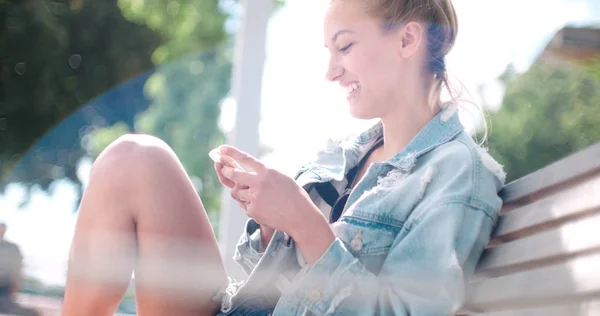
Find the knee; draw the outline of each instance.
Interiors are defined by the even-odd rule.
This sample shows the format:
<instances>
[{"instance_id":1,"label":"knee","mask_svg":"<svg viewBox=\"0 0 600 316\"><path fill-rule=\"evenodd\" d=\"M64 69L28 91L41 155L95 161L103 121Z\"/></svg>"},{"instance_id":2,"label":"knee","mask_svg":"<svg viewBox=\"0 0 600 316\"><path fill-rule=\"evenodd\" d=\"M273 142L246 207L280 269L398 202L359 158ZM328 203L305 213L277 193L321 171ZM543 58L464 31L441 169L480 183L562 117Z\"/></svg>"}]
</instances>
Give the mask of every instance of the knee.
<instances>
[{"instance_id":1,"label":"knee","mask_svg":"<svg viewBox=\"0 0 600 316\"><path fill-rule=\"evenodd\" d=\"M96 159L92 167L92 174L96 173L107 174L118 174L122 176L126 179L129 176L135 176L136 173L142 173L174 160L177 159L172 149L162 140L154 136L141 134L127 134L120 137L105 148Z\"/></svg>"},{"instance_id":2,"label":"knee","mask_svg":"<svg viewBox=\"0 0 600 316\"><path fill-rule=\"evenodd\" d=\"M133 155L136 159L140 155L149 155L148 158L152 158L157 155L168 155L172 154L172 150L166 142L155 136L144 134L126 134L121 136L106 147L100 156L104 155L109 157L126 158L132 158Z\"/></svg>"}]
</instances>

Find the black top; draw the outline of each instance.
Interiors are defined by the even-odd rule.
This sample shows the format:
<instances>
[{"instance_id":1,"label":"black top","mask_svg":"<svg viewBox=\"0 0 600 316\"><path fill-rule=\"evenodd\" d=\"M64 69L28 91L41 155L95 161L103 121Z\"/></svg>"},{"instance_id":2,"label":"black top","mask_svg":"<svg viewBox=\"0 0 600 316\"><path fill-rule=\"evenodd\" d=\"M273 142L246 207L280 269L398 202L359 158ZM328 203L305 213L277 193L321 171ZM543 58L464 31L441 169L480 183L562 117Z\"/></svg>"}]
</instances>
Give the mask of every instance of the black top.
<instances>
[{"instance_id":1,"label":"black top","mask_svg":"<svg viewBox=\"0 0 600 316\"><path fill-rule=\"evenodd\" d=\"M346 202L351 192L356 180L356 177L361 167L365 164L372 152L383 144L383 139L381 136L374 145L361 160L357 165L350 169L346 175L347 180L347 184L342 194L340 195L330 182L315 184L315 188L319 194L325 201L328 204L332 207L330 215L330 223L332 223L339 219L345 208Z\"/></svg>"}]
</instances>

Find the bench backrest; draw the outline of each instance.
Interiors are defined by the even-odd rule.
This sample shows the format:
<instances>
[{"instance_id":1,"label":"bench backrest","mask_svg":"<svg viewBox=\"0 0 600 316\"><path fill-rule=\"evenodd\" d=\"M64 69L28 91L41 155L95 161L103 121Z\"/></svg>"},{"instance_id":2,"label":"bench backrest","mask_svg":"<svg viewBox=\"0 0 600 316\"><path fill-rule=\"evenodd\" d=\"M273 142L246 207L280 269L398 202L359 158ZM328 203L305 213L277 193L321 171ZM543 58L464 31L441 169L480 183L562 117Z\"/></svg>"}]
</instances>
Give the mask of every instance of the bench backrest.
<instances>
[{"instance_id":1,"label":"bench backrest","mask_svg":"<svg viewBox=\"0 0 600 316\"><path fill-rule=\"evenodd\" d=\"M505 202L499 221L492 238L479 263L475 275L468 288L463 314L480 315L570 315L600 315L600 142L564 159L506 186L501 193Z\"/></svg>"}]
</instances>

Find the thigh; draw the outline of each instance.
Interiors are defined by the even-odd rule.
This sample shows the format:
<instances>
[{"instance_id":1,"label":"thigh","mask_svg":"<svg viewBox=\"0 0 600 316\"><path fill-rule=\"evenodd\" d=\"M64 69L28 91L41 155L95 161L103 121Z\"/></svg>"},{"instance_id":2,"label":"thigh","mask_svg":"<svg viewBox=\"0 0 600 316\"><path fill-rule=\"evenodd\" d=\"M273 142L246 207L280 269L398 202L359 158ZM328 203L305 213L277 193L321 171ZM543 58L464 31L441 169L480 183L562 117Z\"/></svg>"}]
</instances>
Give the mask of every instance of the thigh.
<instances>
[{"instance_id":1,"label":"thigh","mask_svg":"<svg viewBox=\"0 0 600 316\"><path fill-rule=\"evenodd\" d=\"M145 146L140 148L140 157L146 157L146 165L138 180L141 192L133 195L136 197L134 214L137 233L138 260L135 267L136 287L136 295L139 313L143 315L163 315L164 313L181 315L188 314L183 309L187 306L193 309L190 313L213 314L216 307L211 298L228 282L215 235L206 212L197 192L174 152L162 142L149 146L152 141L146 141Z\"/></svg>"}]
</instances>

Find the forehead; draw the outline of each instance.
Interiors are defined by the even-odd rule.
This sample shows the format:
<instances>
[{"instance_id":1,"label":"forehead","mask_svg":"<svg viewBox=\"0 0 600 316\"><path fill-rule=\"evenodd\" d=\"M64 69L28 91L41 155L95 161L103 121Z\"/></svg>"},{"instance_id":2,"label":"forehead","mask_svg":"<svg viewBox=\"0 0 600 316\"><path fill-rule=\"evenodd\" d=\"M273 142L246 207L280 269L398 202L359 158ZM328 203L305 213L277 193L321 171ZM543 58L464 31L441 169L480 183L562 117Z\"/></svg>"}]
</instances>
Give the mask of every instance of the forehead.
<instances>
[{"instance_id":1,"label":"forehead","mask_svg":"<svg viewBox=\"0 0 600 316\"><path fill-rule=\"evenodd\" d=\"M338 31L342 29L350 30L354 32L366 30L377 24L377 20L372 17L366 12L366 8L362 1L348 0L332 0L326 12L324 20L324 29L326 37L330 37Z\"/></svg>"}]
</instances>

